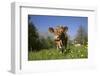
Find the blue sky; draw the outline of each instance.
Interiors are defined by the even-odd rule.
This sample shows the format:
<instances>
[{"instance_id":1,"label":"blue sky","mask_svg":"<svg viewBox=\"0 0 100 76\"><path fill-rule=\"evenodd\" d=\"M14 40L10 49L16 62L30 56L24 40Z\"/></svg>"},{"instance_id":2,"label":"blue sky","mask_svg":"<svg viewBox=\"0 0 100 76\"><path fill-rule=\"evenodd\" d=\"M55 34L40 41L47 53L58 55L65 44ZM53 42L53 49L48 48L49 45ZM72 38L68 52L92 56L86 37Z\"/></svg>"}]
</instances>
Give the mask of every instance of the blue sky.
<instances>
[{"instance_id":1,"label":"blue sky","mask_svg":"<svg viewBox=\"0 0 100 76\"><path fill-rule=\"evenodd\" d=\"M83 26L87 32L88 24L88 18L86 17L72 16L52 16L48 15L50 16L44 15L29 15L31 18L31 20L35 25L38 30L38 31L43 32L48 32L48 28L51 27L55 27L60 25L67 26L69 28L68 33L71 37L75 36L79 27L79 26Z\"/></svg>"}]
</instances>

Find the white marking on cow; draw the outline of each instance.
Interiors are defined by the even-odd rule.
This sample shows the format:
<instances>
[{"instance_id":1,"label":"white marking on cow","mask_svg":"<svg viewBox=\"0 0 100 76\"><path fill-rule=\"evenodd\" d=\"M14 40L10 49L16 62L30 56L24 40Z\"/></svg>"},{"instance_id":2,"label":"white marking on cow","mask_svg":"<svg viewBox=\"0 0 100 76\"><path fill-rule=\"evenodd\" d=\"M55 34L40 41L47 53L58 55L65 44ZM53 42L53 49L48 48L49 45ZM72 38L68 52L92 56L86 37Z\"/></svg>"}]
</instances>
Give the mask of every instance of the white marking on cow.
<instances>
[{"instance_id":1,"label":"white marking on cow","mask_svg":"<svg viewBox=\"0 0 100 76\"><path fill-rule=\"evenodd\" d=\"M56 35L55 34L54 39L57 39L59 37Z\"/></svg>"}]
</instances>

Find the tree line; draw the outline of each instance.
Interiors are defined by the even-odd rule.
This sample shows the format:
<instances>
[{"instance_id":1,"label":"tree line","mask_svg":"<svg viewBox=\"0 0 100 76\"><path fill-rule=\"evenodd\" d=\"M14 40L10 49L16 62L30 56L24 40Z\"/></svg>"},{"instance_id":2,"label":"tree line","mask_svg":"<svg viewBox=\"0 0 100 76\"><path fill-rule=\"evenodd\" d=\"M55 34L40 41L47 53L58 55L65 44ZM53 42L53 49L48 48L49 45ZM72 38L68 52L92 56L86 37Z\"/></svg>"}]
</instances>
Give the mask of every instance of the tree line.
<instances>
[{"instance_id":1,"label":"tree line","mask_svg":"<svg viewBox=\"0 0 100 76\"><path fill-rule=\"evenodd\" d=\"M31 22L30 16L28 19L28 50L31 51L38 51L42 49L45 49L54 48L54 41L50 38L52 37L43 38L45 37L40 37L38 31L33 22Z\"/></svg>"},{"instance_id":2,"label":"tree line","mask_svg":"<svg viewBox=\"0 0 100 76\"><path fill-rule=\"evenodd\" d=\"M87 45L88 41L88 34L85 28L81 25L78 29L77 32L76 36L74 40L74 42L75 40L77 44L78 43L82 45Z\"/></svg>"}]
</instances>

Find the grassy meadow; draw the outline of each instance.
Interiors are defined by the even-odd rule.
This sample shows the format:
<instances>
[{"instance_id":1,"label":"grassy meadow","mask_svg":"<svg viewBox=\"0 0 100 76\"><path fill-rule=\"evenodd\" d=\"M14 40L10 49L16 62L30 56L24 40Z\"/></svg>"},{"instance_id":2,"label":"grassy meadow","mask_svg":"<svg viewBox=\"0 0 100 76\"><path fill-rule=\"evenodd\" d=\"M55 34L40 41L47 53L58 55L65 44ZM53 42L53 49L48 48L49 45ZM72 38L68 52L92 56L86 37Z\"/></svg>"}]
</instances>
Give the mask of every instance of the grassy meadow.
<instances>
[{"instance_id":1,"label":"grassy meadow","mask_svg":"<svg viewBox=\"0 0 100 76\"><path fill-rule=\"evenodd\" d=\"M62 59L77 59L84 58L88 58L88 52L87 47L83 46L80 46L76 47L72 45L73 46L68 47L70 48L66 50L68 51L66 51L62 54L59 49L58 51L56 48L46 49L45 49L38 51L34 52L36 51L32 52L34 51L30 51L28 54L28 59L29 61L36 60L49 60Z\"/></svg>"}]
</instances>

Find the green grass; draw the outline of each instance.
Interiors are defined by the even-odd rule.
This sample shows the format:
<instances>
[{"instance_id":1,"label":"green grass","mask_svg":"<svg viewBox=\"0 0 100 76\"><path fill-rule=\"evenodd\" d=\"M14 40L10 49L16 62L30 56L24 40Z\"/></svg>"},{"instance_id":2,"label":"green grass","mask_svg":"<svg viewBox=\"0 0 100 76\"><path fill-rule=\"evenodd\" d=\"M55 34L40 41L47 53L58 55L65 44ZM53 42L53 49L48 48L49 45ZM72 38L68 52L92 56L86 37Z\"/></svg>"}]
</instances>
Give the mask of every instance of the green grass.
<instances>
[{"instance_id":1,"label":"green grass","mask_svg":"<svg viewBox=\"0 0 100 76\"><path fill-rule=\"evenodd\" d=\"M38 52L32 52L32 51L28 53L28 60L48 60L61 59L74 59L87 58L88 56L88 51L86 47L84 46L77 47L71 46L70 45L70 50L68 50L64 53L63 54L58 50L54 48L48 49L44 49Z\"/></svg>"}]
</instances>

